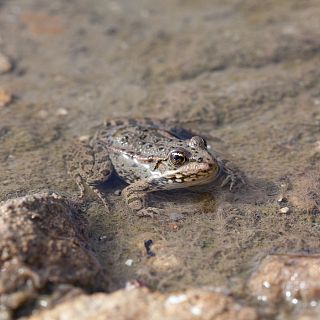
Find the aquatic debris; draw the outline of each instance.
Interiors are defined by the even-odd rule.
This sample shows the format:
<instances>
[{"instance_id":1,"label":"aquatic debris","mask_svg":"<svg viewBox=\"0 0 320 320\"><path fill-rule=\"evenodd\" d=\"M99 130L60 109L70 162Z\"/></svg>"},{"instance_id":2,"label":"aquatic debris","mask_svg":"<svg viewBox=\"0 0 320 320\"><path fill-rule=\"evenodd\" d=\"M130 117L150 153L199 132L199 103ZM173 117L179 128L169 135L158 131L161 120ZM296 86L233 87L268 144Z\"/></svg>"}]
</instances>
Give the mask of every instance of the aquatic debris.
<instances>
[{"instance_id":1,"label":"aquatic debris","mask_svg":"<svg viewBox=\"0 0 320 320\"><path fill-rule=\"evenodd\" d=\"M156 255L155 254L153 251L152 252L150 247L153 245L153 242L150 238L149 240L145 240L144 243L144 244L148 257L152 257Z\"/></svg>"}]
</instances>

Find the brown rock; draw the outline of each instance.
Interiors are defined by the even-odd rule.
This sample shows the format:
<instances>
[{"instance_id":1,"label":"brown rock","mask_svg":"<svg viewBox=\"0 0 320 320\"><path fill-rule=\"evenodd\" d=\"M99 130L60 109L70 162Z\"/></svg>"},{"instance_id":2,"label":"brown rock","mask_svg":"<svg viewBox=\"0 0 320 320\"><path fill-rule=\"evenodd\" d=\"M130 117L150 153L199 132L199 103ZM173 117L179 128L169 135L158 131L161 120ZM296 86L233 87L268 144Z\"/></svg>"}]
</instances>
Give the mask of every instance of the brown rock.
<instances>
[{"instance_id":1,"label":"brown rock","mask_svg":"<svg viewBox=\"0 0 320 320\"><path fill-rule=\"evenodd\" d=\"M51 15L46 12L26 12L21 15L21 21L26 24L28 30L34 35L49 35L49 36L62 34L65 30L63 22L61 16L57 16Z\"/></svg>"},{"instance_id":2,"label":"brown rock","mask_svg":"<svg viewBox=\"0 0 320 320\"><path fill-rule=\"evenodd\" d=\"M193 319L206 320L229 320L227 319L250 320L257 319L257 315L252 308L240 306L233 301L233 299L222 294L203 290L189 290L185 292L181 292L168 294L151 293L145 288L139 288L127 291L121 290L109 295L101 293L92 295L82 295L57 306L51 310L47 310L39 313L31 317L30 320L50 320L67 319L88 320L92 319L96 320L115 319L122 320L137 319L142 320L146 319L159 320L183 320Z\"/></svg>"},{"instance_id":3,"label":"brown rock","mask_svg":"<svg viewBox=\"0 0 320 320\"><path fill-rule=\"evenodd\" d=\"M0 107L2 107L6 106L12 102L12 95L8 92L0 88Z\"/></svg>"},{"instance_id":4,"label":"brown rock","mask_svg":"<svg viewBox=\"0 0 320 320\"><path fill-rule=\"evenodd\" d=\"M8 72L12 69L12 65L9 58L1 53L0 54L0 74L2 74Z\"/></svg>"},{"instance_id":5,"label":"brown rock","mask_svg":"<svg viewBox=\"0 0 320 320\"><path fill-rule=\"evenodd\" d=\"M296 255L271 255L266 257L256 271L251 277L248 284L251 293L260 300L273 303L277 303L285 300L295 304L300 302L309 303L319 300L320 296L320 255L312 255L308 256Z\"/></svg>"},{"instance_id":6,"label":"brown rock","mask_svg":"<svg viewBox=\"0 0 320 320\"><path fill-rule=\"evenodd\" d=\"M29 300L36 298L39 291L45 289L47 285L53 286L63 284L88 288L97 288L106 289L107 285L104 279L100 265L90 252L85 247L85 240L80 231L83 222L77 216L77 221L73 211L66 200L59 195L43 193L10 200L0 205L0 304L10 311L19 307Z\"/></svg>"}]
</instances>

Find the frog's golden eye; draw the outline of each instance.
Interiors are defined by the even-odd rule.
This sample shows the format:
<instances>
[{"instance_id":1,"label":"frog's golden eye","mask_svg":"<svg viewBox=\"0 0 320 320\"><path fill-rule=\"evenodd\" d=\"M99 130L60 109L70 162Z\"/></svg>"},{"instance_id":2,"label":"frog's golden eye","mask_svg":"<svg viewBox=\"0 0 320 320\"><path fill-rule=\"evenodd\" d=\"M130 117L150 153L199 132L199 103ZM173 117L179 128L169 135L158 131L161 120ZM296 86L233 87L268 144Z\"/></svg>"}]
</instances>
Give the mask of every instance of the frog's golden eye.
<instances>
[{"instance_id":1,"label":"frog's golden eye","mask_svg":"<svg viewBox=\"0 0 320 320\"><path fill-rule=\"evenodd\" d=\"M194 136L190 139L189 146L192 148L196 148L207 149L207 144L206 140L199 136Z\"/></svg>"},{"instance_id":2,"label":"frog's golden eye","mask_svg":"<svg viewBox=\"0 0 320 320\"><path fill-rule=\"evenodd\" d=\"M186 155L181 151L180 151L175 150L171 152L169 156L171 163L175 165L182 165L187 159Z\"/></svg>"}]
</instances>

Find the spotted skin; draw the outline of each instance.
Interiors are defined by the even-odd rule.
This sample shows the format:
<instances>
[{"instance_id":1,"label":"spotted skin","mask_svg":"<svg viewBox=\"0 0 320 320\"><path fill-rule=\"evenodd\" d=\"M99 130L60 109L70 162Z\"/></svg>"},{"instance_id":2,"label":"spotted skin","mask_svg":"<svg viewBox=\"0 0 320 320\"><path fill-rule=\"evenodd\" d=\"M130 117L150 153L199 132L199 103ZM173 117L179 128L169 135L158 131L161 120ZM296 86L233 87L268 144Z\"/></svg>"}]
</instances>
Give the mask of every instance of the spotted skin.
<instances>
[{"instance_id":1,"label":"spotted skin","mask_svg":"<svg viewBox=\"0 0 320 320\"><path fill-rule=\"evenodd\" d=\"M91 187L108 208L109 206L97 187L108 180L112 172L115 172L129 185L123 189L122 194L128 207L141 216L159 213L160 209L147 206L145 196L152 191L174 189L206 184L218 179L223 186L230 183L230 190L238 180L238 176L224 165L220 159L210 153L207 149L206 141L201 136L192 136L188 139L181 139L175 134L173 129L169 128L165 122L145 119L117 119L105 122L99 131L88 141L80 142L74 145L67 161L69 173L74 177L81 191L81 196L84 195L85 185Z\"/></svg>"}]
</instances>

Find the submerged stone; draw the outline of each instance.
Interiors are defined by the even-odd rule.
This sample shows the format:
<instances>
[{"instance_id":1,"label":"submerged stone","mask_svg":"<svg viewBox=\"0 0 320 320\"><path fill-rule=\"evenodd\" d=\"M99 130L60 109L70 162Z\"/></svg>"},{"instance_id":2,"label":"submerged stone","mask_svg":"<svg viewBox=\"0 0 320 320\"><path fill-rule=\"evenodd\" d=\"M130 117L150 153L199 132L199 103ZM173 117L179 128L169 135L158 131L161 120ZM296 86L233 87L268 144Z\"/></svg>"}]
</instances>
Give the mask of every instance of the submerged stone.
<instances>
[{"instance_id":1,"label":"submerged stone","mask_svg":"<svg viewBox=\"0 0 320 320\"><path fill-rule=\"evenodd\" d=\"M85 237L82 232L85 221L76 214L66 199L56 194L41 193L6 201L0 204L0 299L1 309L10 312L37 299L38 295L47 291L51 292L61 285L66 285L70 287L66 292L76 287L88 289L107 289L107 283L100 265L87 247Z\"/></svg>"}]
</instances>

